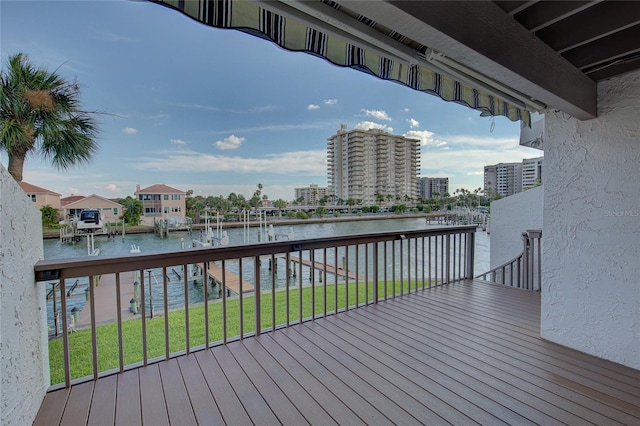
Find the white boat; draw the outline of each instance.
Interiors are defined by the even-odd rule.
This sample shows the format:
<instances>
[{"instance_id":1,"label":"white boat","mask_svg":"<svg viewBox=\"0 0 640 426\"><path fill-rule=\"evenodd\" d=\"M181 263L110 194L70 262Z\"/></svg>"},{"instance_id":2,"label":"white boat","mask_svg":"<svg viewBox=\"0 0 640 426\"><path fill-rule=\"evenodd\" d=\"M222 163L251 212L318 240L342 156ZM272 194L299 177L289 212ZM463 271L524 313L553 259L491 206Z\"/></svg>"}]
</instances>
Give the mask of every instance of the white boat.
<instances>
[{"instance_id":1,"label":"white boat","mask_svg":"<svg viewBox=\"0 0 640 426\"><path fill-rule=\"evenodd\" d=\"M92 233L103 230L103 223L102 216L100 210L94 209L84 209L80 214L80 216L76 223L76 227L79 232Z\"/></svg>"}]
</instances>

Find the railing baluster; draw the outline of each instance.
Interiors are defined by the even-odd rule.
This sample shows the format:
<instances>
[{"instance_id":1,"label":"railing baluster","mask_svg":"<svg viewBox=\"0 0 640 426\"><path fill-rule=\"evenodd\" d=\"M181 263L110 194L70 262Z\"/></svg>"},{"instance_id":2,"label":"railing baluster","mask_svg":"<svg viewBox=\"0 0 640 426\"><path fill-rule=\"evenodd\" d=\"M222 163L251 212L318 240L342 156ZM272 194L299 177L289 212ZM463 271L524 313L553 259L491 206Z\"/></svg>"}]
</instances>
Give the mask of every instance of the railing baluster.
<instances>
[{"instance_id":1,"label":"railing baluster","mask_svg":"<svg viewBox=\"0 0 640 426\"><path fill-rule=\"evenodd\" d=\"M434 244L434 277L436 285L439 285L438 280L438 265L439 261L438 256L438 237L436 234Z\"/></svg>"},{"instance_id":2,"label":"railing baluster","mask_svg":"<svg viewBox=\"0 0 640 426\"><path fill-rule=\"evenodd\" d=\"M65 387L70 387L71 378L70 355L68 334L67 329L68 329L67 310L66 295L65 274L60 274L59 283L58 287L60 292L62 319L63 354L64 371L65 377ZM55 283L53 290L55 293Z\"/></svg>"},{"instance_id":3,"label":"railing baluster","mask_svg":"<svg viewBox=\"0 0 640 426\"><path fill-rule=\"evenodd\" d=\"M143 353L143 365L147 367L148 357L147 345L146 322L146 307L145 294L146 296L145 287L145 277L144 270L140 270L141 302L142 337Z\"/></svg>"},{"instance_id":4,"label":"railing baluster","mask_svg":"<svg viewBox=\"0 0 640 426\"><path fill-rule=\"evenodd\" d=\"M184 295L185 317L185 349L187 354L191 353L190 352L190 331L189 308L189 300L188 295L189 291L188 287L188 277L186 271L186 264L183 264L183 275ZM152 312L154 307L151 307ZM150 285L150 291L151 289L151 283Z\"/></svg>"},{"instance_id":5,"label":"railing baluster","mask_svg":"<svg viewBox=\"0 0 640 426\"><path fill-rule=\"evenodd\" d=\"M290 327L290 281L292 277L293 268L291 265L290 254L288 251L285 256L286 268L286 283L285 287L286 309L286 327Z\"/></svg>"},{"instance_id":6,"label":"railing baluster","mask_svg":"<svg viewBox=\"0 0 640 426\"><path fill-rule=\"evenodd\" d=\"M428 265L428 282L430 288L432 285L432 235L426 238L428 238L428 254L427 259Z\"/></svg>"},{"instance_id":7,"label":"railing baluster","mask_svg":"<svg viewBox=\"0 0 640 426\"><path fill-rule=\"evenodd\" d=\"M422 288L424 291L425 287L425 236L421 237L421 255L422 275Z\"/></svg>"},{"instance_id":8,"label":"railing baluster","mask_svg":"<svg viewBox=\"0 0 640 426\"><path fill-rule=\"evenodd\" d=\"M392 261L391 265L392 269L392 298L396 298L396 269L395 265L396 253L396 240L392 240Z\"/></svg>"},{"instance_id":9,"label":"railing baluster","mask_svg":"<svg viewBox=\"0 0 640 426\"><path fill-rule=\"evenodd\" d=\"M121 300L120 287L120 273L115 273L116 295L117 322L118 344L118 348L119 370L120 374L124 372L124 359L123 342L122 319L122 311Z\"/></svg>"},{"instance_id":10,"label":"railing baluster","mask_svg":"<svg viewBox=\"0 0 640 426\"><path fill-rule=\"evenodd\" d=\"M326 247L324 248L323 249L323 271L321 272L323 281L323 317L327 317L327 251Z\"/></svg>"},{"instance_id":11,"label":"railing baluster","mask_svg":"<svg viewBox=\"0 0 640 426\"><path fill-rule=\"evenodd\" d=\"M414 245L414 261L415 265L414 269L415 273L415 284L414 291L417 292L418 290L419 277L418 258L418 239L413 239Z\"/></svg>"},{"instance_id":12,"label":"railing baluster","mask_svg":"<svg viewBox=\"0 0 640 426\"><path fill-rule=\"evenodd\" d=\"M312 320L315 320L315 250L310 250L310 257L311 265L310 270L311 292L311 316Z\"/></svg>"},{"instance_id":13,"label":"railing baluster","mask_svg":"<svg viewBox=\"0 0 640 426\"><path fill-rule=\"evenodd\" d=\"M373 303L376 304L378 303L379 295L379 288L378 290L379 282L379 261L378 257L379 253L379 243L375 242L372 247L373 249L372 257L373 277L373 286L372 290L373 294Z\"/></svg>"},{"instance_id":14,"label":"railing baluster","mask_svg":"<svg viewBox=\"0 0 640 426\"><path fill-rule=\"evenodd\" d=\"M349 303L349 275L348 271L349 269L349 255L348 257L349 251L349 247L347 244L345 247L345 257L344 255L345 260L344 264L345 276L345 311L348 311Z\"/></svg>"},{"instance_id":15,"label":"railing baluster","mask_svg":"<svg viewBox=\"0 0 640 426\"><path fill-rule=\"evenodd\" d=\"M271 280L272 282L271 291L272 327L272 331L276 331L276 281L277 259L275 255L271 253Z\"/></svg>"},{"instance_id":16,"label":"railing baluster","mask_svg":"<svg viewBox=\"0 0 640 426\"><path fill-rule=\"evenodd\" d=\"M440 253L441 253L440 263L441 271L441 282L443 285L446 281L445 276L445 239L444 241L445 236L441 234L441 240L440 238L441 245L440 249L441 249Z\"/></svg>"},{"instance_id":17,"label":"railing baluster","mask_svg":"<svg viewBox=\"0 0 640 426\"><path fill-rule=\"evenodd\" d=\"M93 374L93 379L97 381L99 372L98 363L97 331L96 328L96 317L95 308L96 304L95 297L95 276L91 275L90 274L89 279L90 297L89 295L90 309L91 332L92 352ZM64 333L67 333L66 329ZM66 292L66 288L64 291Z\"/></svg>"},{"instance_id":18,"label":"railing baluster","mask_svg":"<svg viewBox=\"0 0 640 426\"><path fill-rule=\"evenodd\" d=\"M208 276L208 262L204 261L203 264L203 281L204 301L204 305L205 339L205 348L209 349L210 343L209 316L209 309ZM165 294L165 301L167 301L166 292ZM168 315L165 311L165 317Z\"/></svg>"},{"instance_id":19,"label":"railing baluster","mask_svg":"<svg viewBox=\"0 0 640 426\"><path fill-rule=\"evenodd\" d=\"M164 296L163 300L164 318L165 347L165 360L169 360L170 358L169 318L168 297L168 279L166 266L162 268L163 280L163 288Z\"/></svg>"},{"instance_id":20,"label":"railing baluster","mask_svg":"<svg viewBox=\"0 0 640 426\"><path fill-rule=\"evenodd\" d=\"M451 234L447 234L445 242L446 242L446 255L445 259L446 265L446 272L445 279L447 284L451 282L450 276L451 262Z\"/></svg>"},{"instance_id":21,"label":"railing baluster","mask_svg":"<svg viewBox=\"0 0 640 426\"><path fill-rule=\"evenodd\" d=\"M226 276L226 263L224 259L221 262L221 270L222 268L221 275L222 275L221 280L222 302L223 310L222 314L223 330L223 343L227 344L228 339L227 320L227 299Z\"/></svg>"},{"instance_id":22,"label":"railing baluster","mask_svg":"<svg viewBox=\"0 0 640 426\"><path fill-rule=\"evenodd\" d=\"M357 243L355 246L355 307L358 308L360 304L359 295L359 246Z\"/></svg>"},{"instance_id":23,"label":"railing baluster","mask_svg":"<svg viewBox=\"0 0 640 426\"><path fill-rule=\"evenodd\" d=\"M404 257L404 236L401 236L400 243L399 251L400 255L399 263L400 267L400 296L402 296L404 292L403 293L404 287L403 259Z\"/></svg>"},{"instance_id":24,"label":"railing baluster","mask_svg":"<svg viewBox=\"0 0 640 426\"><path fill-rule=\"evenodd\" d=\"M365 284L364 288L365 292L365 306L369 304L369 267L368 268L369 260L369 245L368 243L364 245L365 249Z\"/></svg>"},{"instance_id":25,"label":"railing baluster","mask_svg":"<svg viewBox=\"0 0 640 426\"><path fill-rule=\"evenodd\" d=\"M303 319L303 262L302 264L303 257L303 253L301 248L298 254L300 259L299 266L299 277L298 281L299 285L298 292L298 299L299 319L299 323L302 323Z\"/></svg>"},{"instance_id":26,"label":"railing baluster","mask_svg":"<svg viewBox=\"0 0 640 426\"><path fill-rule=\"evenodd\" d=\"M261 296L260 285L261 261L259 255L254 256L254 303L255 331L255 335L261 335L261 305L260 294Z\"/></svg>"},{"instance_id":27,"label":"railing baluster","mask_svg":"<svg viewBox=\"0 0 640 426\"><path fill-rule=\"evenodd\" d=\"M334 248L334 261L335 265L334 282L334 311L335 315L338 315L339 308L338 305L338 273L339 265L338 248L336 245Z\"/></svg>"},{"instance_id":28,"label":"railing baluster","mask_svg":"<svg viewBox=\"0 0 640 426\"><path fill-rule=\"evenodd\" d=\"M383 268L384 272L384 299L386 302L388 295L388 262L387 264L388 258L388 252L387 254L388 248L387 241L384 241L383 246L384 250L384 254L383 258L384 266Z\"/></svg>"},{"instance_id":29,"label":"railing baluster","mask_svg":"<svg viewBox=\"0 0 640 426\"><path fill-rule=\"evenodd\" d=\"M243 289L243 258L239 256L238 261L238 269L239 271L238 276L239 282L238 286L239 290L239 314L240 340L242 340L244 336L244 322Z\"/></svg>"}]
</instances>

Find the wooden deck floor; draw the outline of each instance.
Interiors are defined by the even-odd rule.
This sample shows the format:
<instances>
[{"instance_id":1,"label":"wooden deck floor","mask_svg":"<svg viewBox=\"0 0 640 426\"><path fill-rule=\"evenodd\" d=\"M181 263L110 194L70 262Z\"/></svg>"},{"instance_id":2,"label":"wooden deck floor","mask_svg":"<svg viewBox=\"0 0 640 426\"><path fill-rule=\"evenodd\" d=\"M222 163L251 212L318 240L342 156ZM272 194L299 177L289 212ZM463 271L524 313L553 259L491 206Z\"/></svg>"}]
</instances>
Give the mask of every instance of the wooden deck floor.
<instances>
[{"instance_id":1,"label":"wooden deck floor","mask_svg":"<svg viewBox=\"0 0 640 426\"><path fill-rule=\"evenodd\" d=\"M478 282L448 285L322 319L130 371L48 394L34 424L184 425L197 424L263 425L278 424L457 424L545 424L640 424L640 373L539 339L540 294Z\"/></svg>"}]
</instances>

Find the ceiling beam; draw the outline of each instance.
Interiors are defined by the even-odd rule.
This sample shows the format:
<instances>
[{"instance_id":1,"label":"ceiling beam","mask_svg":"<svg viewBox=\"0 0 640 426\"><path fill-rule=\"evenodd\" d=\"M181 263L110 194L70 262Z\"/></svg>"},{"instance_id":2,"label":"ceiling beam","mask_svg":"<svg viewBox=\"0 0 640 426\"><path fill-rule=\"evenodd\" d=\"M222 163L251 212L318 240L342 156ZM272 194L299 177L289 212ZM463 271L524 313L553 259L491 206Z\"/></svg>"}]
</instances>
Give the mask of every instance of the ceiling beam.
<instances>
[{"instance_id":1,"label":"ceiling beam","mask_svg":"<svg viewBox=\"0 0 640 426\"><path fill-rule=\"evenodd\" d=\"M534 36L493 2L487 1L425 1L397 0L379 1L339 0L344 6L435 50L440 52L457 62L536 100L580 119L591 119L597 115L597 100L596 83Z\"/></svg>"}]
</instances>

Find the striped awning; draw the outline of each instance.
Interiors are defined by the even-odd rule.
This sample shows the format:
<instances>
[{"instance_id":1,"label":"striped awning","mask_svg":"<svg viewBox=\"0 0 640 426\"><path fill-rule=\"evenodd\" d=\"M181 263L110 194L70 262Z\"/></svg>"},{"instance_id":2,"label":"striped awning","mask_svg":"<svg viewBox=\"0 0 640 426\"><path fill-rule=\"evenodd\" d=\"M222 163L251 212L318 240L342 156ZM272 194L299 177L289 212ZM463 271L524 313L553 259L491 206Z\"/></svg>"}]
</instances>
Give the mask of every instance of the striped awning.
<instances>
[{"instance_id":1,"label":"striped awning","mask_svg":"<svg viewBox=\"0 0 640 426\"><path fill-rule=\"evenodd\" d=\"M290 51L304 52L321 57L333 64L362 71L382 79L398 82L415 90L435 95L446 101L455 102L480 111L484 115L501 116L530 125L530 115L526 107L483 89L478 85L452 77L431 66L426 58L430 56L430 49L404 36L396 29L386 28L367 18L345 8L335 1L322 0L299 2L230 0L149 0L177 10L207 25L218 28L235 29L269 40ZM302 8L290 7L294 3L304 6L321 6L331 13L320 19ZM389 42L376 43L382 38ZM387 47L396 46L395 50Z\"/></svg>"}]
</instances>

